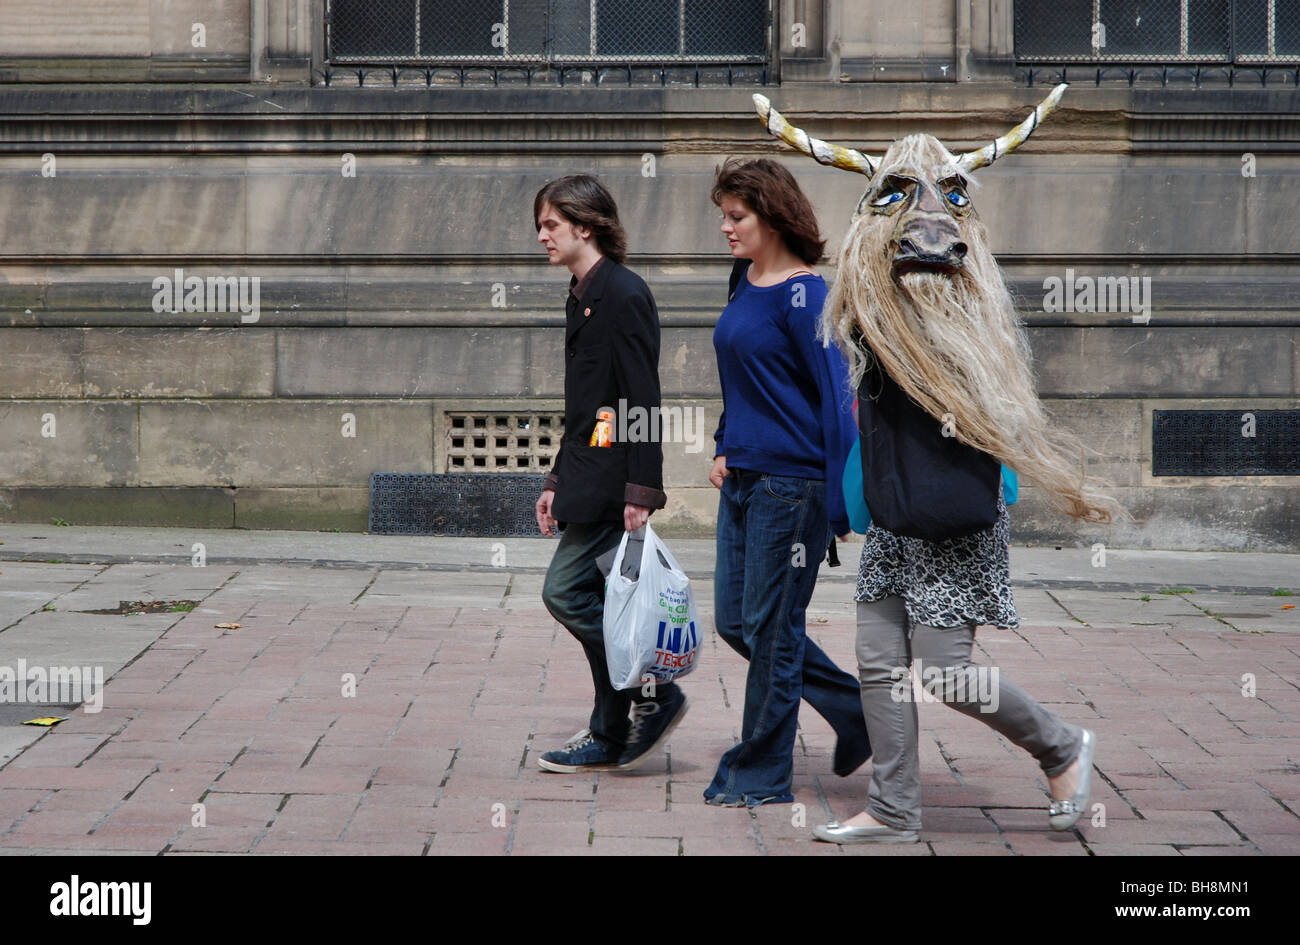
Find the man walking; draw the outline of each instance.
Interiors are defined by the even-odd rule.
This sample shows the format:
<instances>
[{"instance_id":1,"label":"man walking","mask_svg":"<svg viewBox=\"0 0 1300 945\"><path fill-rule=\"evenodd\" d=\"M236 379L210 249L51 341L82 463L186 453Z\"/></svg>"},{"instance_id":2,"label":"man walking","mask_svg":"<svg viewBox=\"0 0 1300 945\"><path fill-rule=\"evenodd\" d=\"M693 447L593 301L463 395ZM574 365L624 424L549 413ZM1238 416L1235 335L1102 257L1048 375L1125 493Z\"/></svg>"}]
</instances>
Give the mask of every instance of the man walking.
<instances>
[{"instance_id":1,"label":"man walking","mask_svg":"<svg viewBox=\"0 0 1300 945\"><path fill-rule=\"evenodd\" d=\"M626 240L612 195L591 175L570 175L547 183L534 198L534 221L551 264L568 268L572 275L566 303L565 380L565 434L535 509L541 533L553 536L557 523L562 534L544 583L543 600L548 610L583 646L595 686L595 702L588 728L574 736L563 748L542 754L538 766L549 771L633 769L664 741L686 713L687 700L675 683L659 684L648 698L639 690L616 690L609 679L603 635L604 579L595 559L619 544L624 532L642 528L652 512L667 503L662 487L662 450L658 440L590 445L599 409L644 409L650 417L660 408L658 315L654 299L643 280L624 266Z\"/></svg>"}]
</instances>

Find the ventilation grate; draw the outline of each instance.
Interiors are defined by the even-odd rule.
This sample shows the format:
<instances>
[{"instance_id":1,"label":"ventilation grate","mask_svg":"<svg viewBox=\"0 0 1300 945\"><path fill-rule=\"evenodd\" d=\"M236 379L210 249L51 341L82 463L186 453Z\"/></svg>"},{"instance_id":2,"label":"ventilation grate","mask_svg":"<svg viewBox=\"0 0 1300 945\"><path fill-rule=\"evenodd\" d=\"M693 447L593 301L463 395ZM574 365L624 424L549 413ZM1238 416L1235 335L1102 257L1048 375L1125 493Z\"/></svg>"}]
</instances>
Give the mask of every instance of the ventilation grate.
<instances>
[{"instance_id":1,"label":"ventilation grate","mask_svg":"<svg viewBox=\"0 0 1300 945\"><path fill-rule=\"evenodd\" d=\"M499 474L425 474L373 473L370 481L369 532L373 534L484 537L534 536L538 534L534 508L544 481L543 475Z\"/></svg>"},{"instance_id":2,"label":"ventilation grate","mask_svg":"<svg viewBox=\"0 0 1300 945\"><path fill-rule=\"evenodd\" d=\"M563 435L563 415L558 413L512 412L475 413L447 412L444 418L446 445L446 473L545 473L549 470Z\"/></svg>"},{"instance_id":3,"label":"ventilation grate","mask_svg":"<svg viewBox=\"0 0 1300 945\"><path fill-rule=\"evenodd\" d=\"M1300 410L1159 410L1153 411L1152 448L1152 472L1154 476L1209 476L1300 475Z\"/></svg>"}]
</instances>

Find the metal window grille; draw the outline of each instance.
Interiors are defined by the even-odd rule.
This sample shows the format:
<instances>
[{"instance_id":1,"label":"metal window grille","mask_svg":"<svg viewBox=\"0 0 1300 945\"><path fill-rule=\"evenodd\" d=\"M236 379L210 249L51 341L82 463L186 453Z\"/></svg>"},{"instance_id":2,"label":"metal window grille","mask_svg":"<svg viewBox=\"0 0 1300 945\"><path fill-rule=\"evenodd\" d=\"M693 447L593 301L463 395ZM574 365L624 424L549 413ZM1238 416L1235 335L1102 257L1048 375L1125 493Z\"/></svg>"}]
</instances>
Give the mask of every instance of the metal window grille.
<instances>
[{"instance_id":1,"label":"metal window grille","mask_svg":"<svg viewBox=\"0 0 1300 945\"><path fill-rule=\"evenodd\" d=\"M767 63L772 0L327 0L327 58L334 63L503 64L507 63L618 62Z\"/></svg>"},{"instance_id":2,"label":"metal window grille","mask_svg":"<svg viewBox=\"0 0 1300 945\"><path fill-rule=\"evenodd\" d=\"M515 412L447 412L444 417L446 448L446 472L495 473L544 473L549 470L563 435L563 415L559 413Z\"/></svg>"},{"instance_id":3,"label":"metal window grille","mask_svg":"<svg viewBox=\"0 0 1300 945\"><path fill-rule=\"evenodd\" d=\"M1016 0L1014 14L1016 60L1021 62L1094 63L1275 63L1300 62L1300 0Z\"/></svg>"}]
</instances>

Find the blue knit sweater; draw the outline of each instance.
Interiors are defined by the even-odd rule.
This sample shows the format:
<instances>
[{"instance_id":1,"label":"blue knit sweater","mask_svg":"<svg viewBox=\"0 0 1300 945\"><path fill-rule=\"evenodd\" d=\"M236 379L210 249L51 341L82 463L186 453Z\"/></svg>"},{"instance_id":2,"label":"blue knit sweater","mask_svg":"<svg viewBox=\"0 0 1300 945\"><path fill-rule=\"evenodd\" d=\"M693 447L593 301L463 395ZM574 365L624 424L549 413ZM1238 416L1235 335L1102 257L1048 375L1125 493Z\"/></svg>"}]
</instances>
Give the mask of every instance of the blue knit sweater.
<instances>
[{"instance_id":1,"label":"blue knit sweater","mask_svg":"<svg viewBox=\"0 0 1300 945\"><path fill-rule=\"evenodd\" d=\"M734 297L721 314L713 336L723 395L723 412L715 437L715 455L725 455L727 465L776 475L825 480L828 518L836 535L849 531L841 484L846 457L857 434L845 361L837 347L824 347L817 337L817 326L828 290L821 276L801 275L771 287L754 286L746 273L739 280Z\"/></svg>"}]
</instances>

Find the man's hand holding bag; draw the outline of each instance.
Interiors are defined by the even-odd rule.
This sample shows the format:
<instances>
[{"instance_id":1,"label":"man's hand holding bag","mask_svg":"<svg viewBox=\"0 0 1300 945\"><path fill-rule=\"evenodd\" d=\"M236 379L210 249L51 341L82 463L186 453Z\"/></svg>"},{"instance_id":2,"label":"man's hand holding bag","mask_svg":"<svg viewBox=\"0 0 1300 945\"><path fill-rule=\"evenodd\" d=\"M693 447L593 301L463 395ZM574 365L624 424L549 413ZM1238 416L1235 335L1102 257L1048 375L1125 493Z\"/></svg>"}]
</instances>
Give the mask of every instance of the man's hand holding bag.
<instances>
[{"instance_id":1,"label":"man's hand holding bag","mask_svg":"<svg viewBox=\"0 0 1300 945\"><path fill-rule=\"evenodd\" d=\"M604 637L611 684L618 689L638 688L649 680L669 682L692 671L699 656L699 620L689 579L651 527L646 524L639 571L635 579L624 575L624 558L632 532L626 532L616 553L606 586L604 617Z\"/></svg>"}]
</instances>

